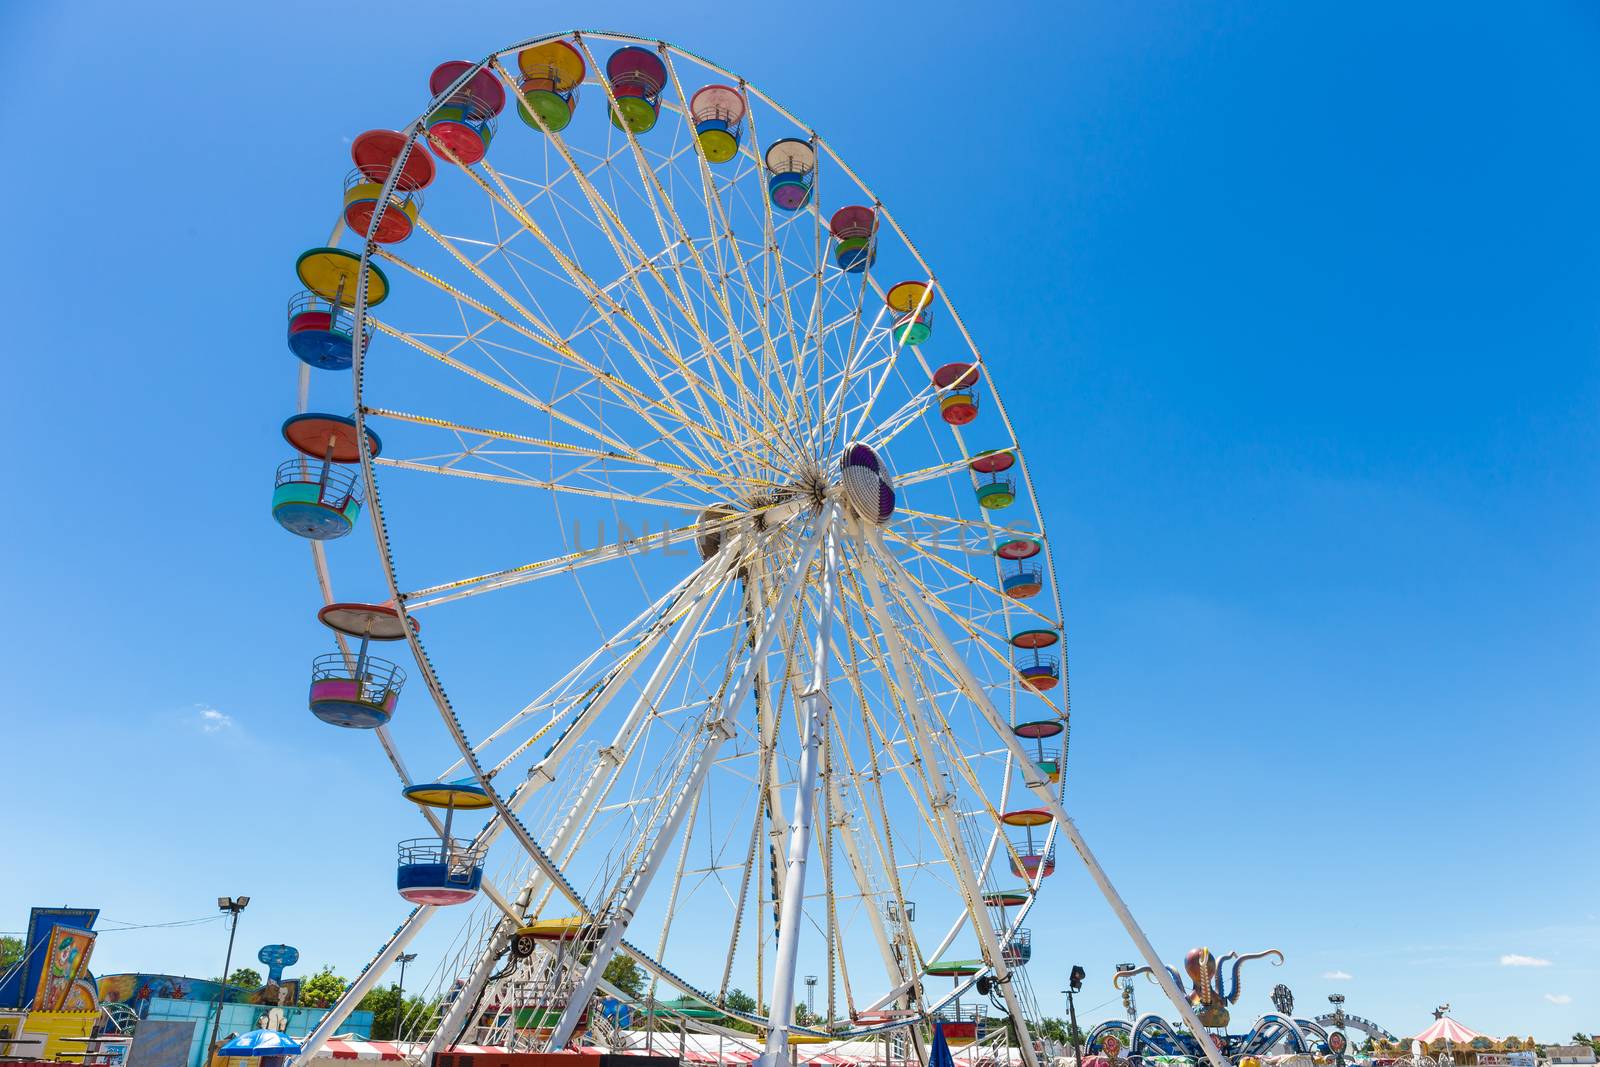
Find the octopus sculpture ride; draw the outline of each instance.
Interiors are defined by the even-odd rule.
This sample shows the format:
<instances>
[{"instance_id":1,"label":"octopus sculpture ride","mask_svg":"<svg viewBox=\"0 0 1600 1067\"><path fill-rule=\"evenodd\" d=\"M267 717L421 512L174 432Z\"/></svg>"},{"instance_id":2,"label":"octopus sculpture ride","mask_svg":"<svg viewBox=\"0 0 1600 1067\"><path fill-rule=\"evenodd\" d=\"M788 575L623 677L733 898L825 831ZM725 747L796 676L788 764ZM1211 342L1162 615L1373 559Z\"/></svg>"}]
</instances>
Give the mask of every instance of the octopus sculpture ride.
<instances>
[{"instance_id":1,"label":"octopus sculpture ride","mask_svg":"<svg viewBox=\"0 0 1600 1067\"><path fill-rule=\"evenodd\" d=\"M1243 954L1228 952L1219 961L1207 947L1196 947L1185 955L1184 968L1190 980L1190 986L1186 994L1188 1002L1201 1023L1208 1028L1226 1028L1230 1018L1228 1007L1238 1002L1241 991L1240 969L1245 961L1276 956L1275 966L1283 963L1284 957L1280 950L1273 949ZM1142 974L1154 974L1150 966L1118 970L1113 977L1113 986L1122 979ZM1187 987L1183 978L1169 966L1167 970L1180 990ZM1225 970L1231 962L1231 987Z\"/></svg>"}]
</instances>

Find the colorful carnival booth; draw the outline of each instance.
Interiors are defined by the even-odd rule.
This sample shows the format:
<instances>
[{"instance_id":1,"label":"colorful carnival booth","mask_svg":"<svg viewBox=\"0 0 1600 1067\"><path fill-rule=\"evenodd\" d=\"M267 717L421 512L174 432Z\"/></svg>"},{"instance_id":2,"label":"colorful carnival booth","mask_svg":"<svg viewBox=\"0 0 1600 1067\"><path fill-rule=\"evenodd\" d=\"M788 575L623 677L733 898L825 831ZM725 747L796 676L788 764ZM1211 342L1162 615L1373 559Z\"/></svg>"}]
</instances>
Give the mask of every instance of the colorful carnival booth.
<instances>
[{"instance_id":1,"label":"colorful carnival booth","mask_svg":"<svg viewBox=\"0 0 1600 1067\"><path fill-rule=\"evenodd\" d=\"M1443 1062L1452 1062L1456 1064L1499 1064L1508 1062L1505 1054L1533 1051L1537 1045L1531 1036L1494 1038L1471 1029L1446 1015L1441 1015L1434 1023L1411 1038L1402 1038L1395 1042L1379 1039L1376 1044L1375 1053L1377 1059L1395 1062L1406 1061L1416 1067L1426 1067Z\"/></svg>"}]
</instances>

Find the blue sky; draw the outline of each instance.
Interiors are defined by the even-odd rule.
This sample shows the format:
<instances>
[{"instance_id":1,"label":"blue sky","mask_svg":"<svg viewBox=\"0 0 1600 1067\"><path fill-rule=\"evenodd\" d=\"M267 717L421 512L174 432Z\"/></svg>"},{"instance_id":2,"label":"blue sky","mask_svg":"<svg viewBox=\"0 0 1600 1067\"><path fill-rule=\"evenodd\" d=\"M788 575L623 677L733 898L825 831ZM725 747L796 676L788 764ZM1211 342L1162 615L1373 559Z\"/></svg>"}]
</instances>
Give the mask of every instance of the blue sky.
<instances>
[{"instance_id":1,"label":"blue sky","mask_svg":"<svg viewBox=\"0 0 1600 1067\"><path fill-rule=\"evenodd\" d=\"M1394 1030L1416 1030L1444 1000L1468 1026L1552 1038L1600 1027L1600 914L1593 772L1599 692L1596 434L1600 15L1585 5L1410 5L1054 5L982 22L956 4L879 13L846 4L673 14L667 6L592 5L586 23L662 37L735 68L816 126L894 208L997 366L1038 480L1068 606L1075 707L1070 807L1161 951L1283 948L1288 964L1246 973L1245 1014L1281 979L1309 1006L1333 992ZM10 373L2 404L14 516L0 531L7 597L0 724L12 797L0 929L20 929L30 904L101 906L110 918L149 923L205 916L218 893L251 893L240 943L288 942L353 974L403 914L389 888L392 845L416 819L372 798L393 785L375 747L334 739L303 710L305 661L322 647L306 550L269 522L265 489L293 379L281 336L290 261L325 236L350 134L414 115L432 65L560 26L526 5L479 5L470 19L394 4L382 20L316 4L231 8L11 5L0 13L5 109L15 140L6 170ZM1055 917L1034 923L1046 959L1083 962L1095 992L1132 949L1084 877L1069 869L1052 884ZM213 974L225 935L213 926L106 935L96 967ZM1062 984L1035 965L1037 990Z\"/></svg>"}]
</instances>

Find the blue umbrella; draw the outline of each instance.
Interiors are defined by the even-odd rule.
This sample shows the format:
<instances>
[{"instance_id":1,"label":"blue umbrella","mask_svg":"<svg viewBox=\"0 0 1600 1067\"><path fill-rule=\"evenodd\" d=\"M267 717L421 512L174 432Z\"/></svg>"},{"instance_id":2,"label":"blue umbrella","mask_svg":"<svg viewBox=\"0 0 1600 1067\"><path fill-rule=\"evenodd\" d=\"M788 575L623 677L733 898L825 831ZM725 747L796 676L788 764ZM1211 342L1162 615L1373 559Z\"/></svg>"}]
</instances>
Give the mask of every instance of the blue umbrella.
<instances>
[{"instance_id":1,"label":"blue umbrella","mask_svg":"<svg viewBox=\"0 0 1600 1067\"><path fill-rule=\"evenodd\" d=\"M936 1022L934 1030L932 1046L928 1058L928 1067L955 1067L954 1060L945 1036L942 1022Z\"/></svg>"},{"instance_id":2,"label":"blue umbrella","mask_svg":"<svg viewBox=\"0 0 1600 1067\"><path fill-rule=\"evenodd\" d=\"M223 1045L218 1051L218 1055L232 1057L269 1057L298 1055L302 1050L301 1043L281 1032L272 1030L258 1029L239 1034Z\"/></svg>"}]
</instances>

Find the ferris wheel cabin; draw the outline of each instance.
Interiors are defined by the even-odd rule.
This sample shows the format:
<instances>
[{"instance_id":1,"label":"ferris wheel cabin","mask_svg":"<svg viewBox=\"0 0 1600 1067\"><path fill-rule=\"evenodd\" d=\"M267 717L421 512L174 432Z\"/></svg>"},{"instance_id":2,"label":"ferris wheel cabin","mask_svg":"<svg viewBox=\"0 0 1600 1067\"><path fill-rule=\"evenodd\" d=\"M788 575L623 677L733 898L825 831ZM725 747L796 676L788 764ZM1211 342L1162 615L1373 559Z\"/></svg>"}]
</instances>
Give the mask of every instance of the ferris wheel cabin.
<instances>
[{"instance_id":1,"label":"ferris wheel cabin","mask_svg":"<svg viewBox=\"0 0 1600 1067\"><path fill-rule=\"evenodd\" d=\"M352 418L318 413L303 413L286 420L282 428L284 439L301 454L284 462L277 468L272 505L273 518L286 530L312 540L334 540L349 533L362 508L360 471L351 465L359 461L356 424ZM381 440L368 429L367 438L370 453L375 456L381 451Z\"/></svg>"},{"instance_id":2,"label":"ferris wheel cabin","mask_svg":"<svg viewBox=\"0 0 1600 1067\"><path fill-rule=\"evenodd\" d=\"M884 299L888 307L895 315L892 328L892 335L897 344L917 347L924 343L931 334L933 315L932 305L933 293L931 283L910 280L898 283L889 290Z\"/></svg>"},{"instance_id":3,"label":"ferris wheel cabin","mask_svg":"<svg viewBox=\"0 0 1600 1067\"><path fill-rule=\"evenodd\" d=\"M484 159L496 129L496 120L506 104L505 89L492 70L482 69L468 77L466 82L455 88L428 117L426 124L428 147L442 159L470 167ZM440 64L430 75L429 89L436 97L446 91L477 65L467 61L455 60Z\"/></svg>"},{"instance_id":4,"label":"ferris wheel cabin","mask_svg":"<svg viewBox=\"0 0 1600 1067\"><path fill-rule=\"evenodd\" d=\"M613 125L636 135L652 130L659 119L660 93L668 80L665 65L658 53L642 47L626 46L611 54L606 65L607 78L615 103L610 116Z\"/></svg>"},{"instance_id":5,"label":"ferris wheel cabin","mask_svg":"<svg viewBox=\"0 0 1600 1067\"><path fill-rule=\"evenodd\" d=\"M1026 965L1031 959L1031 931L1027 928L1020 928L1013 929L1002 948L1002 957L1008 966L1014 968Z\"/></svg>"},{"instance_id":6,"label":"ferris wheel cabin","mask_svg":"<svg viewBox=\"0 0 1600 1067\"><path fill-rule=\"evenodd\" d=\"M942 1026L947 1043L954 1045L970 1045L978 1039L981 1010L976 1007L963 1007L958 996L949 1003L940 1008L935 1015L936 1022ZM959 989L962 980L978 974L986 968L982 960L937 960L926 964L924 974L935 977L951 977Z\"/></svg>"},{"instance_id":7,"label":"ferris wheel cabin","mask_svg":"<svg viewBox=\"0 0 1600 1067\"><path fill-rule=\"evenodd\" d=\"M1042 543L1038 538L1029 536L1010 536L1000 540L995 550L995 556L1005 560L1022 560L1029 559L1039 554L1043 549Z\"/></svg>"},{"instance_id":8,"label":"ferris wheel cabin","mask_svg":"<svg viewBox=\"0 0 1600 1067\"><path fill-rule=\"evenodd\" d=\"M977 418L979 411L979 395L974 389L981 380L982 370L975 364L964 362L953 362L939 367L933 372L932 381L936 389L945 393L940 399L940 416L948 425L963 426L971 423ZM975 462L969 465L974 470L990 472L1006 469L1010 466L995 468L979 466Z\"/></svg>"},{"instance_id":9,"label":"ferris wheel cabin","mask_svg":"<svg viewBox=\"0 0 1600 1067\"><path fill-rule=\"evenodd\" d=\"M290 300L288 316L288 346L295 355L313 367L330 370L348 369L353 363L354 316L351 310L355 304L360 256L339 248L321 247L306 251L296 261L296 273L305 289ZM368 306L381 303L388 293L388 278L376 265L368 264Z\"/></svg>"},{"instance_id":10,"label":"ferris wheel cabin","mask_svg":"<svg viewBox=\"0 0 1600 1067\"><path fill-rule=\"evenodd\" d=\"M773 206L785 211L797 211L810 202L817 157L815 149L809 141L796 138L786 138L775 142L767 148L764 158L768 174L768 191Z\"/></svg>"},{"instance_id":11,"label":"ferris wheel cabin","mask_svg":"<svg viewBox=\"0 0 1600 1067\"><path fill-rule=\"evenodd\" d=\"M1018 600L1029 599L1039 594L1043 587L1043 570L1039 565L1023 562L1013 562L1014 571L1003 578L1003 590L1009 598Z\"/></svg>"},{"instance_id":12,"label":"ferris wheel cabin","mask_svg":"<svg viewBox=\"0 0 1600 1067\"><path fill-rule=\"evenodd\" d=\"M318 656L313 662L309 707L316 717L329 724L353 728L373 728L387 723L391 719L406 676L396 663L369 654L371 641L395 641L405 639L405 623L396 609L388 605L337 603L322 607L317 618L335 632L359 641L358 650L353 656L342 650Z\"/></svg>"},{"instance_id":13,"label":"ferris wheel cabin","mask_svg":"<svg viewBox=\"0 0 1600 1067\"><path fill-rule=\"evenodd\" d=\"M372 182L363 171L356 167L348 173L345 180L343 221L351 232L364 238L369 233L382 191L382 182ZM422 202L421 191L402 192L397 189L391 193L387 207L372 238L376 243L389 244L405 241L413 232Z\"/></svg>"},{"instance_id":14,"label":"ferris wheel cabin","mask_svg":"<svg viewBox=\"0 0 1600 1067\"><path fill-rule=\"evenodd\" d=\"M1060 719L1043 719L1018 723L1012 727L1013 734L1020 739L1033 741L1034 745L1034 763L1045 774L1052 783L1060 783L1065 751L1065 746L1046 748L1044 741L1062 735L1065 731L1065 722ZM1057 636L1052 631L1031 630L1023 631L1014 637L1012 642L1015 646L1019 637L1039 643L1031 643L1017 646L1036 650L1053 645ZM1046 640L1042 637L1027 637L1027 635L1048 635L1052 640Z\"/></svg>"},{"instance_id":15,"label":"ferris wheel cabin","mask_svg":"<svg viewBox=\"0 0 1600 1067\"><path fill-rule=\"evenodd\" d=\"M537 131L559 132L567 128L577 107L579 86L588 72L581 53L568 42L556 40L525 48L518 55L518 66L522 76L519 85L518 117L528 126Z\"/></svg>"},{"instance_id":16,"label":"ferris wheel cabin","mask_svg":"<svg viewBox=\"0 0 1600 1067\"><path fill-rule=\"evenodd\" d=\"M1052 875L1055 865L1054 846L1046 850L1038 840L1040 828L1048 826L1053 820L1051 813L1044 809L1020 809L1003 813L1000 820L1005 826L1024 828L1024 836L1009 841L1008 864L1013 875L1026 878L1031 882L1037 877Z\"/></svg>"},{"instance_id":17,"label":"ferris wheel cabin","mask_svg":"<svg viewBox=\"0 0 1600 1067\"><path fill-rule=\"evenodd\" d=\"M877 216L873 208L860 205L851 205L839 209L832 215L829 225L830 234L835 239L834 252L835 262L843 272L862 273L876 261L876 250L873 244Z\"/></svg>"},{"instance_id":18,"label":"ferris wheel cabin","mask_svg":"<svg viewBox=\"0 0 1600 1067\"><path fill-rule=\"evenodd\" d=\"M381 186L386 182L395 162L406 148L407 136L401 132L384 129L373 129L356 136L351 145L351 156L354 167L361 172L368 182ZM434 160L425 152L411 151L397 176L394 188L399 193L414 193L428 187L436 175Z\"/></svg>"},{"instance_id":19,"label":"ferris wheel cabin","mask_svg":"<svg viewBox=\"0 0 1600 1067\"><path fill-rule=\"evenodd\" d=\"M700 88L690 100L689 109L699 143L707 161L714 164L724 163L734 158L739 148L743 121L747 109L743 95L732 86L714 84Z\"/></svg>"},{"instance_id":20,"label":"ferris wheel cabin","mask_svg":"<svg viewBox=\"0 0 1600 1067\"><path fill-rule=\"evenodd\" d=\"M1009 475L995 475L979 482L976 491L979 505L986 510L999 510L1010 506L1016 499L1016 487L1015 478Z\"/></svg>"},{"instance_id":21,"label":"ferris wheel cabin","mask_svg":"<svg viewBox=\"0 0 1600 1067\"><path fill-rule=\"evenodd\" d=\"M410 903L421 905L446 906L467 902L473 899L481 889L485 849L469 841L453 838L418 838L399 842L396 882L399 895Z\"/></svg>"},{"instance_id":22,"label":"ferris wheel cabin","mask_svg":"<svg viewBox=\"0 0 1600 1067\"><path fill-rule=\"evenodd\" d=\"M471 777L450 781L411 785L402 790L402 796L419 806L445 812L441 837L409 839L398 844L397 889L402 898L414 904L444 906L468 902L481 888L486 845L451 837L454 812L484 810L494 805L486 790Z\"/></svg>"},{"instance_id":23,"label":"ferris wheel cabin","mask_svg":"<svg viewBox=\"0 0 1600 1067\"><path fill-rule=\"evenodd\" d=\"M1041 650L1052 647L1059 641L1059 635L1055 631L1046 629L1025 629L1013 634L1010 640L1013 647L1031 652L1031 659L1017 664L1017 671L1025 685L1037 692L1042 692L1054 688L1060 681L1059 659L1054 655L1046 656ZM1053 755L1048 761L1041 750L1038 762L1041 769L1046 771L1052 781L1059 780L1059 759Z\"/></svg>"}]
</instances>

